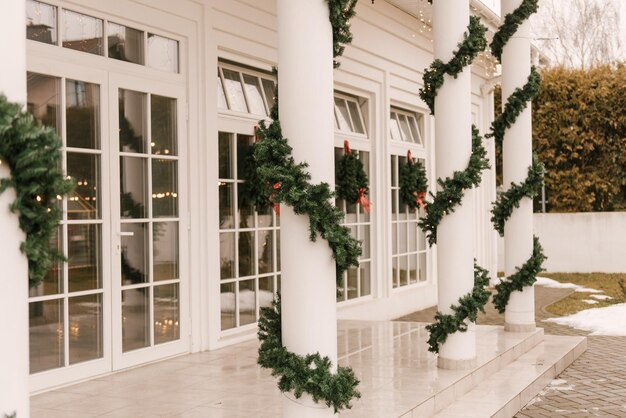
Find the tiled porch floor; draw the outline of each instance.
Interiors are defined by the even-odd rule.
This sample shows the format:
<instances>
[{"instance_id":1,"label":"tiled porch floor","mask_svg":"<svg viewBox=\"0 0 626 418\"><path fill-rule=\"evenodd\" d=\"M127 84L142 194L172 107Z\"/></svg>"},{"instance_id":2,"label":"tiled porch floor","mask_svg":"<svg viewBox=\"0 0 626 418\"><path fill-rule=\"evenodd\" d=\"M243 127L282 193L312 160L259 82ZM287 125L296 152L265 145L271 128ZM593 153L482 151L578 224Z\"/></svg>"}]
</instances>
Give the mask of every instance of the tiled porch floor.
<instances>
[{"instance_id":1,"label":"tiled porch floor","mask_svg":"<svg viewBox=\"0 0 626 418\"><path fill-rule=\"evenodd\" d=\"M149 417L166 416L172 418L254 417L261 418L280 417L282 398L269 371L261 369L256 363L256 350L259 344L255 340L215 351L186 355L131 370L105 376L32 397L32 418ZM425 324L402 322L377 322L341 321L339 325L338 346L341 364L352 366L361 381L360 389L363 396L352 410L340 414L344 417L390 417L404 414L417 404L460 379L466 372L437 370L435 356L427 352ZM504 334L501 327L477 326L479 364L519 342L526 334Z\"/></svg>"}]
</instances>

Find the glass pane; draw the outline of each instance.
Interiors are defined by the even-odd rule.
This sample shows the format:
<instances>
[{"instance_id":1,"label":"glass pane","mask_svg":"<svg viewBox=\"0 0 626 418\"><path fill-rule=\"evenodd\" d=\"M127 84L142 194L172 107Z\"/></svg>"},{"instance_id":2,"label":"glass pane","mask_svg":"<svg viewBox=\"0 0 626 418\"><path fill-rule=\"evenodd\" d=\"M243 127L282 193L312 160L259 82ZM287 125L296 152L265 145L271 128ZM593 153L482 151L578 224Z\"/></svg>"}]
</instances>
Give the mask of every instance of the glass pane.
<instances>
[{"instance_id":1,"label":"glass pane","mask_svg":"<svg viewBox=\"0 0 626 418\"><path fill-rule=\"evenodd\" d=\"M143 31L138 30L114 23L108 22L108 56L111 58L143 65L144 61Z\"/></svg>"},{"instance_id":2,"label":"glass pane","mask_svg":"<svg viewBox=\"0 0 626 418\"><path fill-rule=\"evenodd\" d=\"M335 98L335 111L340 131L352 132L353 130L350 121L350 117L346 103L345 99Z\"/></svg>"},{"instance_id":3,"label":"glass pane","mask_svg":"<svg viewBox=\"0 0 626 418\"><path fill-rule=\"evenodd\" d=\"M398 224L394 222L393 224L392 222L392 254L398 254L398 245L397 241L398 237Z\"/></svg>"},{"instance_id":4,"label":"glass pane","mask_svg":"<svg viewBox=\"0 0 626 418\"><path fill-rule=\"evenodd\" d=\"M255 284L255 280L247 280L239 283L239 310L240 326L253 323L256 321L256 303Z\"/></svg>"},{"instance_id":5,"label":"glass pane","mask_svg":"<svg viewBox=\"0 0 626 418\"><path fill-rule=\"evenodd\" d=\"M150 311L149 288L140 288L122 291L122 338L123 352L126 352L137 349L150 346Z\"/></svg>"},{"instance_id":6,"label":"glass pane","mask_svg":"<svg viewBox=\"0 0 626 418\"><path fill-rule=\"evenodd\" d=\"M102 288L101 271L101 225L92 225L81 224L77 225L68 225L68 279L69 291L73 292L96 289Z\"/></svg>"},{"instance_id":7,"label":"glass pane","mask_svg":"<svg viewBox=\"0 0 626 418\"><path fill-rule=\"evenodd\" d=\"M27 110L38 120L44 125L53 128L60 136L61 130L61 115L60 111L61 103L60 79L59 78L33 73L27 73Z\"/></svg>"},{"instance_id":8,"label":"glass pane","mask_svg":"<svg viewBox=\"0 0 626 418\"><path fill-rule=\"evenodd\" d=\"M235 287L236 283L229 283L225 284L221 284L220 288L221 298L220 304L221 312L221 330L231 329L236 327L236 308Z\"/></svg>"},{"instance_id":9,"label":"glass pane","mask_svg":"<svg viewBox=\"0 0 626 418\"><path fill-rule=\"evenodd\" d=\"M30 302L29 307L30 373L35 373L64 366L64 330L63 299L38 302Z\"/></svg>"},{"instance_id":10,"label":"glass pane","mask_svg":"<svg viewBox=\"0 0 626 418\"><path fill-rule=\"evenodd\" d=\"M262 228L269 227L273 226L273 215L274 211L273 208L268 206L257 210L257 215L258 227Z\"/></svg>"},{"instance_id":11,"label":"glass pane","mask_svg":"<svg viewBox=\"0 0 626 418\"><path fill-rule=\"evenodd\" d=\"M63 262L56 262L41 282L35 287L29 287L29 297L58 294L63 292ZM50 241L50 247L63 254L63 242L61 237L63 228L59 226Z\"/></svg>"},{"instance_id":12,"label":"glass pane","mask_svg":"<svg viewBox=\"0 0 626 418\"><path fill-rule=\"evenodd\" d=\"M223 109L228 109L228 107L223 87L221 79L219 75L217 77L217 90L218 104L218 108Z\"/></svg>"},{"instance_id":13,"label":"glass pane","mask_svg":"<svg viewBox=\"0 0 626 418\"><path fill-rule=\"evenodd\" d=\"M231 233L220 233L220 275L221 279L227 279L236 277L235 268L235 232Z\"/></svg>"},{"instance_id":14,"label":"glass pane","mask_svg":"<svg viewBox=\"0 0 626 418\"><path fill-rule=\"evenodd\" d=\"M392 187L398 187L397 170L396 165L397 167L397 157L395 156L391 156L391 182Z\"/></svg>"},{"instance_id":15,"label":"glass pane","mask_svg":"<svg viewBox=\"0 0 626 418\"><path fill-rule=\"evenodd\" d=\"M258 258L259 274L269 273L274 271L273 266L273 231L269 230L270 231L259 231Z\"/></svg>"},{"instance_id":16,"label":"glass pane","mask_svg":"<svg viewBox=\"0 0 626 418\"><path fill-rule=\"evenodd\" d=\"M276 245L277 261L276 270L279 271L281 270L281 256L280 237L280 230L276 230Z\"/></svg>"},{"instance_id":17,"label":"glass pane","mask_svg":"<svg viewBox=\"0 0 626 418\"><path fill-rule=\"evenodd\" d=\"M400 256L399 259L399 266L400 282L400 286L404 286L408 284L408 257L406 256Z\"/></svg>"},{"instance_id":18,"label":"glass pane","mask_svg":"<svg viewBox=\"0 0 626 418\"><path fill-rule=\"evenodd\" d=\"M171 285L154 286L154 343L159 344L180 339L180 334L179 295L179 284L169 284Z\"/></svg>"},{"instance_id":19,"label":"glass pane","mask_svg":"<svg viewBox=\"0 0 626 418\"><path fill-rule=\"evenodd\" d=\"M407 252L407 229L409 224L403 222L398 224L399 236L399 244L398 253L401 254L406 254Z\"/></svg>"},{"instance_id":20,"label":"glass pane","mask_svg":"<svg viewBox=\"0 0 626 418\"><path fill-rule=\"evenodd\" d=\"M237 179L242 180L246 180L246 172L248 160L252 151L252 146L254 142L254 137L249 135L242 135L238 134L237 137Z\"/></svg>"},{"instance_id":21,"label":"glass pane","mask_svg":"<svg viewBox=\"0 0 626 418\"><path fill-rule=\"evenodd\" d=\"M398 262L398 258L396 257L392 257L392 270L391 274L392 286L393 288L397 288L399 286L398 273L398 268L397 270Z\"/></svg>"},{"instance_id":22,"label":"glass pane","mask_svg":"<svg viewBox=\"0 0 626 418\"><path fill-rule=\"evenodd\" d=\"M254 228L254 207L251 203L249 198L245 195L246 191L242 185L243 184L239 184L237 188L238 194L238 201L239 227L243 229L250 228Z\"/></svg>"},{"instance_id":23,"label":"glass pane","mask_svg":"<svg viewBox=\"0 0 626 418\"><path fill-rule=\"evenodd\" d=\"M370 266L370 262L361 262L360 265L360 296L366 296L371 294L371 289Z\"/></svg>"},{"instance_id":24,"label":"glass pane","mask_svg":"<svg viewBox=\"0 0 626 418\"><path fill-rule=\"evenodd\" d=\"M177 113L176 106L176 99L173 99L161 96L151 95L151 153L157 155L177 155L177 126L176 117Z\"/></svg>"},{"instance_id":25,"label":"glass pane","mask_svg":"<svg viewBox=\"0 0 626 418\"><path fill-rule=\"evenodd\" d=\"M232 148L231 134L223 132L219 132L218 144L219 160L219 178L224 179L233 179L233 173Z\"/></svg>"},{"instance_id":26,"label":"glass pane","mask_svg":"<svg viewBox=\"0 0 626 418\"><path fill-rule=\"evenodd\" d=\"M259 278L259 302L260 308L267 307L271 306L274 296L274 276L266 277Z\"/></svg>"},{"instance_id":27,"label":"glass pane","mask_svg":"<svg viewBox=\"0 0 626 418\"><path fill-rule=\"evenodd\" d=\"M235 111L246 112L248 111L246 104L242 86L241 83L239 73L229 70L223 69L224 82L230 105L230 109Z\"/></svg>"},{"instance_id":28,"label":"glass pane","mask_svg":"<svg viewBox=\"0 0 626 418\"><path fill-rule=\"evenodd\" d=\"M179 73L178 41L148 33L147 58L148 62L147 63L148 67L174 73Z\"/></svg>"},{"instance_id":29,"label":"glass pane","mask_svg":"<svg viewBox=\"0 0 626 418\"><path fill-rule=\"evenodd\" d=\"M408 245L409 243L408 251L411 252L416 252L417 250L417 228L418 230L417 224L413 223L409 223L408 225L407 223L408 233Z\"/></svg>"},{"instance_id":30,"label":"glass pane","mask_svg":"<svg viewBox=\"0 0 626 418\"><path fill-rule=\"evenodd\" d=\"M143 158L125 157L120 157L120 200L121 218L128 218L139 219L148 217L147 208L147 197L148 193L147 186L147 159Z\"/></svg>"},{"instance_id":31,"label":"glass pane","mask_svg":"<svg viewBox=\"0 0 626 418\"><path fill-rule=\"evenodd\" d=\"M263 88L265 93L266 101L270 111L274 104L275 84L273 81L266 79L262 79Z\"/></svg>"},{"instance_id":32,"label":"glass pane","mask_svg":"<svg viewBox=\"0 0 626 418\"><path fill-rule=\"evenodd\" d=\"M95 84L71 80L66 80L66 143L68 147L95 149L100 149L100 105L99 86Z\"/></svg>"},{"instance_id":33,"label":"glass pane","mask_svg":"<svg viewBox=\"0 0 626 418\"><path fill-rule=\"evenodd\" d=\"M27 39L33 40L45 43L57 45L57 8L47 4L32 0L27 0L26 5L26 35Z\"/></svg>"},{"instance_id":34,"label":"glass pane","mask_svg":"<svg viewBox=\"0 0 626 418\"><path fill-rule=\"evenodd\" d=\"M250 110L250 113L266 116L267 114L264 103L262 95L261 87L258 78L256 77L244 74L243 76L247 100L248 100L248 106Z\"/></svg>"},{"instance_id":35,"label":"glass pane","mask_svg":"<svg viewBox=\"0 0 626 418\"><path fill-rule=\"evenodd\" d=\"M155 281L179 279L179 222L158 222L153 224L153 273Z\"/></svg>"},{"instance_id":36,"label":"glass pane","mask_svg":"<svg viewBox=\"0 0 626 418\"><path fill-rule=\"evenodd\" d=\"M119 149L123 152L130 152L145 153L146 117L146 94L129 90L119 89Z\"/></svg>"},{"instance_id":37,"label":"glass pane","mask_svg":"<svg viewBox=\"0 0 626 418\"><path fill-rule=\"evenodd\" d=\"M240 232L239 235L238 247L239 251L238 257L239 273L239 277L251 276L251 275L255 274L255 270L254 265L256 257L255 256L255 232Z\"/></svg>"},{"instance_id":38,"label":"glass pane","mask_svg":"<svg viewBox=\"0 0 626 418\"><path fill-rule=\"evenodd\" d=\"M412 254L408 256L409 264L409 283L412 284L417 282L418 271L417 270L418 255L416 254Z\"/></svg>"},{"instance_id":39,"label":"glass pane","mask_svg":"<svg viewBox=\"0 0 626 418\"><path fill-rule=\"evenodd\" d=\"M409 126L415 142L423 145L420 133L419 133L416 119L412 116L408 117Z\"/></svg>"},{"instance_id":40,"label":"glass pane","mask_svg":"<svg viewBox=\"0 0 626 418\"><path fill-rule=\"evenodd\" d=\"M69 298L68 302L69 308L69 363L74 364L103 357L102 300L102 294L89 295Z\"/></svg>"},{"instance_id":41,"label":"glass pane","mask_svg":"<svg viewBox=\"0 0 626 418\"><path fill-rule=\"evenodd\" d=\"M419 281L426 281L427 279L427 256L426 252L424 252L419 254Z\"/></svg>"},{"instance_id":42,"label":"glass pane","mask_svg":"<svg viewBox=\"0 0 626 418\"><path fill-rule=\"evenodd\" d=\"M370 226L360 226L359 237L359 238L362 242L362 254L361 258L365 259L369 259L370 257Z\"/></svg>"},{"instance_id":43,"label":"glass pane","mask_svg":"<svg viewBox=\"0 0 626 418\"><path fill-rule=\"evenodd\" d=\"M76 186L68 200L67 211L67 215L69 220L88 219L100 219L100 200L99 196L100 184L99 180L100 168L100 155L76 153L67 152L67 174L76 181Z\"/></svg>"},{"instance_id":44,"label":"glass pane","mask_svg":"<svg viewBox=\"0 0 626 418\"><path fill-rule=\"evenodd\" d=\"M418 227L417 229L418 231L418 247L419 251L425 251L426 249L426 238L425 234L422 229Z\"/></svg>"},{"instance_id":45,"label":"glass pane","mask_svg":"<svg viewBox=\"0 0 626 418\"><path fill-rule=\"evenodd\" d=\"M219 213L220 229L229 229L234 227L234 183L219 182Z\"/></svg>"},{"instance_id":46,"label":"glass pane","mask_svg":"<svg viewBox=\"0 0 626 418\"><path fill-rule=\"evenodd\" d=\"M347 272L347 299L353 299L358 297L358 269L354 267L350 267Z\"/></svg>"},{"instance_id":47,"label":"glass pane","mask_svg":"<svg viewBox=\"0 0 626 418\"><path fill-rule=\"evenodd\" d=\"M121 231L124 233L132 233L132 236L121 236L121 269L122 285L130 285L148 282L149 271L148 264L149 258L148 223L121 223Z\"/></svg>"},{"instance_id":48,"label":"glass pane","mask_svg":"<svg viewBox=\"0 0 626 418\"><path fill-rule=\"evenodd\" d=\"M402 139L401 132L400 134L400 129L397 118L397 114L394 112L391 113L390 126L390 130L391 138L392 140L401 141Z\"/></svg>"},{"instance_id":49,"label":"glass pane","mask_svg":"<svg viewBox=\"0 0 626 418\"><path fill-rule=\"evenodd\" d=\"M63 47L93 54L99 55L103 55L103 20L64 9L64 22Z\"/></svg>"},{"instance_id":50,"label":"glass pane","mask_svg":"<svg viewBox=\"0 0 626 418\"><path fill-rule=\"evenodd\" d=\"M365 129L361 120L361 113L359 108L356 102L351 101L347 101L349 109L351 115L354 128L357 133L365 134Z\"/></svg>"},{"instance_id":51,"label":"glass pane","mask_svg":"<svg viewBox=\"0 0 626 418\"><path fill-rule=\"evenodd\" d=\"M177 161L152 159L152 215L154 218L163 217L176 217L178 214L178 207L177 190L178 186L177 177Z\"/></svg>"},{"instance_id":52,"label":"glass pane","mask_svg":"<svg viewBox=\"0 0 626 418\"><path fill-rule=\"evenodd\" d=\"M407 142L414 142L407 120L406 116L401 114L398 115L402 136L404 141Z\"/></svg>"}]
</instances>

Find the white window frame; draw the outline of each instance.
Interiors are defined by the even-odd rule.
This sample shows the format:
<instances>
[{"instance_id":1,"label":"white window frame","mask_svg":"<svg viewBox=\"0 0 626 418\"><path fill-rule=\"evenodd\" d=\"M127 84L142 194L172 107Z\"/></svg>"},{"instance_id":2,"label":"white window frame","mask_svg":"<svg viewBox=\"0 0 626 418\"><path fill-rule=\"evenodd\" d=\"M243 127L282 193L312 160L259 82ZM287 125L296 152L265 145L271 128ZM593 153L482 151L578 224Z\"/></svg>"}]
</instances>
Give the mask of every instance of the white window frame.
<instances>
[{"instance_id":1,"label":"white window frame","mask_svg":"<svg viewBox=\"0 0 626 418\"><path fill-rule=\"evenodd\" d=\"M336 91L335 90L333 99L335 128L336 134L347 135L353 136L357 138L368 139L368 126L363 115L362 106L367 103L367 99L361 97L355 96ZM347 110L350 117L349 123L350 125L350 130L342 130L339 124L337 116L340 112L339 108L336 103L337 99L345 101ZM353 115L348 104L349 102L353 103L358 111L358 117L364 132L362 133L356 132L354 125L354 120L355 115Z\"/></svg>"},{"instance_id":2,"label":"white window frame","mask_svg":"<svg viewBox=\"0 0 626 418\"><path fill-rule=\"evenodd\" d=\"M256 120L265 119L269 120L271 109L271 103L269 103L263 84L263 80L270 80L276 87L277 81L274 75L259 71L257 71L219 60L217 68L217 76L221 82L221 87L223 90L227 106L226 110L217 106L218 113L221 114L231 115ZM246 112L230 109L232 108L224 80L224 69L238 73L247 109ZM266 114L258 114L250 112L250 103L245 86L244 75L257 78L263 94L262 95L263 103L266 110Z\"/></svg>"},{"instance_id":3,"label":"white window frame","mask_svg":"<svg viewBox=\"0 0 626 418\"><path fill-rule=\"evenodd\" d=\"M389 113L389 117L390 129L388 134L392 142L401 142L410 144L414 144L418 146L425 147L424 134L424 123L425 115L420 112L414 112L393 106L392 106ZM393 115L395 114L398 125L399 132L401 139L393 138L393 132L391 128ZM400 116L405 117L409 126L409 130L410 138L406 138L400 123ZM414 133L418 134L416 139ZM410 129L412 124L414 129ZM410 120L413 119L414 123Z\"/></svg>"}]
</instances>

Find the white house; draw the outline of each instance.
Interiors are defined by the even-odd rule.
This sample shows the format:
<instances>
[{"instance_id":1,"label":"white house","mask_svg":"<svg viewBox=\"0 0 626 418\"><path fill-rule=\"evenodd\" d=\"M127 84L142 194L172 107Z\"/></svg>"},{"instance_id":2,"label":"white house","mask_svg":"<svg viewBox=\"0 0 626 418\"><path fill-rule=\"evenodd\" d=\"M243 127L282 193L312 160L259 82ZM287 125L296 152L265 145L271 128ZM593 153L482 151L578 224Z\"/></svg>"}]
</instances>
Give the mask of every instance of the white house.
<instances>
[{"instance_id":1,"label":"white house","mask_svg":"<svg viewBox=\"0 0 626 418\"><path fill-rule=\"evenodd\" d=\"M70 259L54 268L39 287L28 290L29 390L34 393L181 354L221 348L255 338L260 307L268 306L281 284L282 269L324 276L334 264L311 257L297 243L295 228L286 236L280 223L294 224L291 213L258 212L242 204L246 156L259 120L268 118L276 79L271 70L277 65L286 73L280 101L296 122L284 122L286 133L309 130L294 147L295 158L309 161L315 181L333 172L328 162L341 155L346 138L368 170L373 208L368 214L358 205L337 202L346 213L345 223L364 246L359 268L348 271L343 289L337 289L336 318L385 321L438 304L438 266L449 262L428 245L417 224L419 215L398 202L398 170L406 161L407 151L425 163L432 191L437 187L436 148L435 121L418 95L424 70L433 60L433 7L425 0L360 1L351 24L354 37L334 71L297 73L307 61L319 58L317 45L298 33L299 16L287 4L280 14L276 0L10 0L0 5L0 51L4 57L0 90L22 103L44 124L54 127L63 141L63 170L77 181L75 193L63 202L64 217L55 243ZM455 239L466 241L468 254L495 276L497 265L496 234L490 222L491 203L496 199L494 167L485 172L481 186L468 192L470 223ZM470 119L485 134L493 119L493 87L497 61L484 52L471 67ZM491 36L499 24L499 2L471 0L469 13L480 16ZM325 110L315 101L300 100L330 83L334 92L334 128L322 121ZM308 290L292 303L321 305L321 317L334 321L335 301L329 310ZM333 144L324 143L324 136L325 128L334 129ZM24 301L10 297L3 314ZM493 141L485 140L490 157L495 156ZM279 43L287 52L279 65ZM20 313L14 312L17 322L27 326ZM0 353L16 348L3 343ZM310 138L306 149L300 144Z\"/></svg>"}]
</instances>

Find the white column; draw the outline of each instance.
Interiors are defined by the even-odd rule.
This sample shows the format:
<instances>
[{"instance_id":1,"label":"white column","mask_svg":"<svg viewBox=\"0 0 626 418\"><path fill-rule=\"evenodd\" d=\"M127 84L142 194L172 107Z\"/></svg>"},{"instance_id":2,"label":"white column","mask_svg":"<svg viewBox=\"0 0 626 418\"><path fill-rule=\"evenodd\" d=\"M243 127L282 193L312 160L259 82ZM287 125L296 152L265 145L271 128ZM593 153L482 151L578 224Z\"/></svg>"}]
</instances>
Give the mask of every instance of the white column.
<instances>
[{"instance_id":1,"label":"white column","mask_svg":"<svg viewBox=\"0 0 626 418\"><path fill-rule=\"evenodd\" d=\"M531 108L530 103L511 128L505 132L503 147L503 179L505 190L512 182L519 183L525 180L532 162L532 127ZM505 273L507 277L511 275L531 257L533 249L533 201L529 198L524 198L505 225ZM531 67L530 23L527 19L503 48L502 63L502 96L504 104L516 88L524 86L527 82ZM535 327L534 296L534 287L529 287L521 292L513 292L505 312L505 330L519 332L532 331ZM521 5L522 0L502 0L501 4L503 15L509 14Z\"/></svg>"},{"instance_id":2,"label":"white column","mask_svg":"<svg viewBox=\"0 0 626 418\"><path fill-rule=\"evenodd\" d=\"M459 298L471 292L473 287L474 227L473 194L468 189L460 206L453 212L444 217L438 228L437 242L438 294L438 309L445 314L452 314L451 305L458 305ZM446 75L443 87L439 90L435 104L436 162L436 174L439 179L452 176L454 171L462 171L467 168L471 154L471 69L467 66L464 71L455 79ZM434 58L447 62L453 57L453 52L462 40L469 24L469 0L435 0L433 6ZM451 334L439 350L438 367L449 369L463 369L472 367L476 357L476 344L475 325L471 324L467 332Z\"/></svg>"},{"instance_id":3,"label":"white column","mask_svg":"<svg viewBox=\"0 0 626 418\"><path fill-rule=\"evenodd\" d=\"M18 418L29 418L29 388L28 384L29 366L28 311L28 265L26 257L22 254L19 248L25 237L19 226L17 215L10 212L9 206L16 198L13 188L0 194L0 257L2 268L0 276L0 319L0 334L2 338L0 345L0 417L16 412ZM0 7L0 57L3 57L0 73L0 92L6 95L9 100L20 103L26 103L26 79L25 0L4 1ZM10 171L4 162L0 167L0 178L10 177Z\"/></svg>"},{"instance_id":4,"label":"white column","mask_svg":"<svg viewBox=\"0 0 626 418\"><path fill-rule=\"evenodd\" d=\"M297 162L306 161L314 183L325 182L334 186L333 130L333 73L332 34L327 0L278 0L278 64L280 119L283 133L293 148L293 156ZM307 216L296 216L289 207L283 206L281 213L282 327L283 344L291 351L301 355L319 352L322 356L328 356L335 366L337 361L337 338L335 264L328 243L320 238L314 243L309 240L309 221ZM335 413L323 404L316 404L306 395L297 401L288 393L283 401L283 416L291 418L331 417Z\"/></svg>"}]
</instances>

